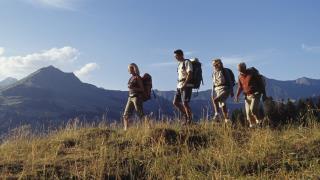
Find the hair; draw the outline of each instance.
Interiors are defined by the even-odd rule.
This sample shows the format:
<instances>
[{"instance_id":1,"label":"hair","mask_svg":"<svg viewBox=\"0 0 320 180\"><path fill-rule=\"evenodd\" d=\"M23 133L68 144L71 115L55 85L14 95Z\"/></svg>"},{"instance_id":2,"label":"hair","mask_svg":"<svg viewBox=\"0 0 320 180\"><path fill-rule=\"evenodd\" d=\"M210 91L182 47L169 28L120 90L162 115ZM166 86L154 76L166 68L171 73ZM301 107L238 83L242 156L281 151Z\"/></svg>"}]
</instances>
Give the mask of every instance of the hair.
<instances>
[{"instance_id":1,"label":"hair","mask_svg":"<svg viewBox=\"0 0 320 180\"><path fill-rule=\"evenodd\" d=\"M223 64L221 60L222 59L216 58L218 59L213 59L212 62L212 64L219 63L223 66Z\"/></svg>"},{"instance_id":2,"label":"hair","mask_svg":"<svg viewBox=\"0 0 320 180\"><path fill-rule=\"evenodd\" d=\"M178 49L174 51L174 54L181 55L183 56L184 54L182 50L180 49Z\"/></svg>"},{"instance_id":3,"label":"hair","mask_svg":"<svg viewBox=\"0 0 320 180\"><path fill-rule=\"evenodd\" d=\"M240 62L238 66L242 68L246 69L246 64L243 62L241 62L241 64Z\"/></svg>"},{"instance_id":4,"label":"hair","mask_svg":"<svg viewBox=\"0 0 320 180\"><path fill-rule=\"evenodd\" d=\"M133 63L132 62L129 66L129 67L133 67L135 73L140 76L140 72L138 67L137 64Z\"/></svg>"}]
</instances>

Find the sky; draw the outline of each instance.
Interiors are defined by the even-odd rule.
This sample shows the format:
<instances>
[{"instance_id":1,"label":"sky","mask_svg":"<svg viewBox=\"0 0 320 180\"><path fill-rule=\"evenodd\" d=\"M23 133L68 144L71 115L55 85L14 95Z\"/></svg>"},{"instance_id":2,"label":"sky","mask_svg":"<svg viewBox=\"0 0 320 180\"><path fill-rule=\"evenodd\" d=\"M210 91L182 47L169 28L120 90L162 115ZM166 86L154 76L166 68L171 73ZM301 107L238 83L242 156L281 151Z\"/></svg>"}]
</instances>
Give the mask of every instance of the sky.
<instances>
[{"instance_id":1,"label":"sky","mask_svg":"<svg viewBox=\"0 0 320 180\"><path fill-rule=\"evenodd\" d=\"M2 19L0 29L0 80L9 77L22 78L42 67L53 65L66 72L72 72L84 82L108 89L121 90L126 90L129 77L127 69L128 64L135 62L139 66L142 73L150 73L153 78L154 89L165 90L175 90L177 78L177 63L172 52L176 49L184 50L186 58L198 57L202 63L204 80L205 85L200 88L203 90L211 88L212 84L211 76L212 72L211 62L212 58L221 58L225 66L231 68L237 76L236 65L244 60L249 67L254 66L264 75L269 78L281 80L292 80L302 77L320 79L320 0L268 0L263 1L249 0L238 1L234 0L163 0L159 1L151 0L1 0L0 5L0 15Z\"/></svg>"}]
</instances>

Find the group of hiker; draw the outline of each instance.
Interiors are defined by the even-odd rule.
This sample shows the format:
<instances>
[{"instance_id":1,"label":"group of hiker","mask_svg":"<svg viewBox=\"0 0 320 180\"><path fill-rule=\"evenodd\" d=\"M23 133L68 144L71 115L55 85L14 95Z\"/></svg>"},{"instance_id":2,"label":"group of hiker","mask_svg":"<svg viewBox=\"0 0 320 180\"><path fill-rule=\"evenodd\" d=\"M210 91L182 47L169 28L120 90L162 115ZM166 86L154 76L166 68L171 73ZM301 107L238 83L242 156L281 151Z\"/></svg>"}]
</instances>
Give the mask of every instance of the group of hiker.
<instances>
[{"instance_id":1,"label":"group of hiker","mask_svg":"<svg viewBox=\"0 0 320 180\"><path fill-rule=\"evenodd\" d=\"M238 64L238 71L239 71L237 92L234 97L235 76L231 69L224 67L223 63L221 59L213 59L212 62L213 69L212 80L212 102L214 109L214 120L218 121L222 120L226 123L230 122L229 111L226 102L229 97L233 97L235 102L239 102L239 98L242 92L244 93L246 117L250 128L257 125L262 122L259 113L259 107L261 96L264 101L267 97L266 94L264 78L255 67L247 68L244 62ZM203 81L201 64L197 58L186 59L182 50L180 49L174 51L174 55L178 65L177 69L178 77L176 92L173 100L173 104L177 110L179 110L182 115L182 122L186 125L192 123L193 114L189 104L191 100L193 89L198 89ZM131 63L128 67L128 71L131 75L131 76L128 82L129 96L123 115L124 129L127 130L129 120L135 110L140 119L144 118L143 103L151 98L152 79L150 74L146 73L142 77L138 67L135 63Z\"/></svg>"}]
</instances>

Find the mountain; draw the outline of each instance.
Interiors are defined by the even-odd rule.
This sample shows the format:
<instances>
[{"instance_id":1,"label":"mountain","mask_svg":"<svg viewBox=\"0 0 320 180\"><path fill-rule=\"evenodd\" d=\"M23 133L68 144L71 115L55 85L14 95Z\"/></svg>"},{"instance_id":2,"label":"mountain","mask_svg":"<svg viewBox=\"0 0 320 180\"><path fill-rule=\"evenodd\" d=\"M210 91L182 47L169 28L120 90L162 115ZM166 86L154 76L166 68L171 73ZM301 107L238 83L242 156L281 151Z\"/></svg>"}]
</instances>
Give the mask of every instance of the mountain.
<instances>
[{"instance_id":1,"label":"mountain","mask_svg":"<svg viewBox=\"0 0 320 180\"><path fill-rule=\"evenodd\" d=\"M266 79L266 88L268 95L273 97L275 99L297 99L309 97L313 97L320 96L320 80L312 79L304 77L296 80L286 81L282 81L271 79Z\"/></svg>"},{"instance_id":2,"label":"mountain","mask_svg":"<svg viewBox=\"0 0 320 180\"><path fill-rule=\"evenodd\" d=\"M107 90L90 84L81 82L73 73L66 73L52 66L42 68L26 77L18 81L13 80L6 86L0 90L0 132L25 124L29 124L37 128L57 127L65 123L71 119L78 118L82 121L89 122L99 122L103 119L109 122L120 121L128 96L128 91ZM274 97L274 99L295 99L313 96L320 96L320 80L305 78L289 81L280 81L272 79L266 79L267 89L268 95ZM158 119L165 119L176 116L177 114L173 107L172 101L176 91L162 91L154 90L155 97L144 104L146 114ZM198 119L202 117L206 117L212 113L211 97L211 90L205 90L193 94L191 105L195 118ZM227 103L231 111L237 108L243 107L243 104L234 103L230 97Z\"/></svg>"},{"instance_id":3,"label":"mountain","mask_svg":"<svg viewBox=\"0 0 320 180\"><path fill-rule=\"evenodd\" d=\"M73 73L65 73L53 66L49 66L41 69L31 74L25 78L1 90L0 103L0 131L4 129L12 128L18 125L27 124L37 127L57 126L62 124L70 119L77 117L84 121L91 122L101 120L103 115L110 121L119 120L127 99L127 91L106 90L93 85L81 82ZM164 107L168 106L169 102L163 98L159 97L156 102L155 100L146 103L146 112L150 112L158 108L162 103ZM153 114L158 116L158 112L160 113L173 114L171 108L169 113L165 111L169 108L165 108L162 112L157 111Z\"/></svg>"},{"instance_id":4,"label":"mountain","mask_svg":"<svg viewBox=\"0 0 320 180\"><path fill-rule=\"evenodd\" d=\"M0 89L6 88L7 87L17 82L18 80L14 78L10 77L9 77L1 81L0 82Z\"/></svg>"}]
</instances>

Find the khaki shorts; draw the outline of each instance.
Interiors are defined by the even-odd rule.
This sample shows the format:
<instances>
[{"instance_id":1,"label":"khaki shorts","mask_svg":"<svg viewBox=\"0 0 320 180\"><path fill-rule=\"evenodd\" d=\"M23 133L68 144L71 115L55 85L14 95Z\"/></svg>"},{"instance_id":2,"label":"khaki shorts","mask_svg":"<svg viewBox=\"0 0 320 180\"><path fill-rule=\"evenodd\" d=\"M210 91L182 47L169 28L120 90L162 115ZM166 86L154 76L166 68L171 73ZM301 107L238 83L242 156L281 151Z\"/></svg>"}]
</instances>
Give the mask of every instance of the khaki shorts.
<instances>
[{"instance_id":1,"label":"khaki shorts","mask_svg":"<svg viewBox=\"0 0 320 180\"><path fill-rule=\"evenodd\" d=\"M231 93L231 91L226 89L215 89L214 91L216 92L212 92L213 98L215 93L216 96L214 97L218 100L219 106L220 107L222 107L226 105L226 102Z\"/></svg>"},{"instance_id":2,"label":"khaki shorts","mask_svg":"<svg viewBox=\"0 0 320 180\"><path fill-rule=\"evenodd\" d=\"M178 88L177 90L174 98L174 102L182 103L186 103L190 102L192 95L192 87L185 87L187 88L180 89Z\"/></svg>"},{"instance_id":3,"label":"khaki shorts","mask_svg":"<svg viewBox=\"0 0 320 180\"><path fill-rule=\"evenodd\" d=\"M130 118L132 115L134 111L135 109L137 113L137 115L140 117L138 118L142 118L144 116L143 107L143 101L141 97L129 97L126 105L123 117L126 118Z\"/></svg>"},{"instance_id":4,"label":"khaki shorts","mask_svg":"<svg viewBox=\"0 0 320 180\"><path fill-rule=\"evenodd\" d=\"M245 104L246 116L248 121L253 122L258 118L259 112L259 106L260 102L261 94L257 93L255 94L249 95L245 97Z\"/></svg>"}]
</instances>

